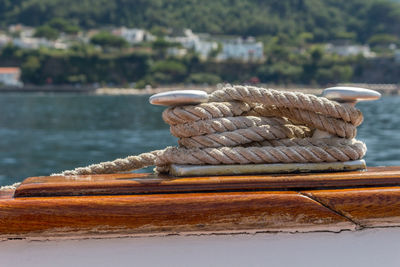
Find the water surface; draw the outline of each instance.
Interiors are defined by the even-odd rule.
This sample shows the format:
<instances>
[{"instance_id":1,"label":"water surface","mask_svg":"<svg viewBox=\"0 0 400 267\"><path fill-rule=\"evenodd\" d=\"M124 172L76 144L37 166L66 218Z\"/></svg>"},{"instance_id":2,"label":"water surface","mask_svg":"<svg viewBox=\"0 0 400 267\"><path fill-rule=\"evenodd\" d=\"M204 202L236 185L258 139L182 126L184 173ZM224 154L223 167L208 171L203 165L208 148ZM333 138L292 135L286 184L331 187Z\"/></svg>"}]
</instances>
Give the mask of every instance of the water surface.
<instances>
[{"instance_id":1,"label":"water surface","mask_svg":"<svg viewBox=\"0 0 400 267\"><path fill-rule=\"evenodd\" d=\"M31 176L46 175L77 167L163 148L167 146L176 144L176 139L170 135L168 127L161 119L162 107L158 107L148 104L148 96L102 96L71 94L0 94L0 185L10 184ZM400 165L400 97L385 97L380 101L358 104L359 108L364 112L365 122L359 127L358 138L366 142L368 149L366 158L368 166L389 165Z\"/></svg>"}]
</instances>

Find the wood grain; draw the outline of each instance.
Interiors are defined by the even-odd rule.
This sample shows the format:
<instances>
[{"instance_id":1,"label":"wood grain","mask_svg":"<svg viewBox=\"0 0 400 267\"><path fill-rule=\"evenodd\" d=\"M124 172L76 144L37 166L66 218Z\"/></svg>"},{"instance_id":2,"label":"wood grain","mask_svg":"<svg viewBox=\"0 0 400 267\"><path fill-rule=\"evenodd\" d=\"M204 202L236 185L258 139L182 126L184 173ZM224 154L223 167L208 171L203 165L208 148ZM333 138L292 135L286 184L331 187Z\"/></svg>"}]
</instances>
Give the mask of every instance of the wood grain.
<instances>
[{"instance_id":1,"label":"wood grain","mask_svg":"<svg viewBox=\"0 0 400 267\"><path fill-rule=\"evenodd\" d=\"M194 177L178 178L145 174L122 174L64 177L34 177L26 179L15 191L9 190L0 192L0 237L49 237L64 236L68 237L88 235L102 236L112 234L119 236L132 235L147 235L194 232L198 233L251 231L329 231L352 230L361 227L400 226L400 167L377 167L362 171L352 172L274 175Z\"/></svg>"},{"instance_id":2,"label":"wood grain","mask_svg":"<svg viewBox=\"0 0 400 267\"><path fill-rule=\"evenodd\" d=\"M319 173L272 175L227 176L191 177L178 178L167 176L159 176L152 174L116 174L85 176L63 177L34 177L26 179L17 189L14 197L69 196L98 195L119 195L165 193L232 191L267 190L293 190L331 188L340 188L374 186L395 186L400 185L400 167L375 167L370 168L366 171L360 171L329 173Z\"/></svg>"},{"instance_id":3,"label":"wood grain","mask_svg":"<svg viewBox=\"0 0 400 267\"><path fill-rule=\"evenodd\" d=\"M0 190L0 199L9 199L13 197L15 192L15 189L8 189L6 190Z\"/></svg>"},{"instance_id":4,"label":"wood grain","mask_svg":"<svg viewBox=\"0 0 400 267\"><path fill-rule=\"evenodd\" d=\"M322 190L302 192L304 193L317 201L343 215L355 222L362 227L375 227L400 226L400 187L389 187L387 188L377 187L375 188L364 188L335 190Z\"/></svg>"},{"instance_id":5,"label":"wood grain","mask_svg":"<svg viewBox=\"0 0 400 267\"><path fill-rule=\"evenodd\" d=\"M303 196L296 192L253 192L207 193L163 194L119 196L49 197L33 198L19 198L4 200L0 200L0 236L14 237L19 236L50 236L86 234L97 235L112 233L127 234L201 232L237 231L253 229L271 231L308 231L325 230L338 231L344 229L354 229L355 225L311 199Z\"/></svg>"}]
</instances>

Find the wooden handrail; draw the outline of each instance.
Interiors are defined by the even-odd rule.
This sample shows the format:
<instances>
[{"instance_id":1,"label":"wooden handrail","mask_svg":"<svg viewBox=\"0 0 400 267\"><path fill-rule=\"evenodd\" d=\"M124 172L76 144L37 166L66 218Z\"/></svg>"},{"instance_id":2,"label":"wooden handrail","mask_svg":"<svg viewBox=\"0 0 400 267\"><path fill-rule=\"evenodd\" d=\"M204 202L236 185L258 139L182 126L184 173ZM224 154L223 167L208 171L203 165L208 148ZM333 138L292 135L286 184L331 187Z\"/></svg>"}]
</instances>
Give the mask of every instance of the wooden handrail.
<instances>
[{"instance_id":1,"label":"wooden handrail","mask_svg":"<svg viewBox=\"0 0 400 267\"><path fill-rule=\"evenodd\" d=\"M276 175L177 178L140 174L126 174L67 177L38 177L28 178L15 190L1 191L0 196L0 239L15 238L83 237L92 236L100 237L113 236L162 235L174 233L225 233L265 231L270 232L293 232L354 230L371 227L400 226L400 167L375 167L366 171L335 173Z\"/></svg>"},{"instance_id":2,"label":"wooden handrail","mask_svg":"<svg viewBox=\"0 0 400 267\"><path fill-rule=\"evenodd\" d=\"M179 178L167 176L159 176L152 174L113 174L86 176L65 177L61 176L56 177L52 176L48 177L34 177L26 179L15 191L15 197L71 196L100 195L116 195L139 194L166 193L203 192L236 191L263 190L287 190L333 188L337 188L379 186L393 186L400 185L400 167L373 167L365 171L360 171L329 173L321 173L266 175L230 176L188 177Z\"/></svg>"}]
</instances>

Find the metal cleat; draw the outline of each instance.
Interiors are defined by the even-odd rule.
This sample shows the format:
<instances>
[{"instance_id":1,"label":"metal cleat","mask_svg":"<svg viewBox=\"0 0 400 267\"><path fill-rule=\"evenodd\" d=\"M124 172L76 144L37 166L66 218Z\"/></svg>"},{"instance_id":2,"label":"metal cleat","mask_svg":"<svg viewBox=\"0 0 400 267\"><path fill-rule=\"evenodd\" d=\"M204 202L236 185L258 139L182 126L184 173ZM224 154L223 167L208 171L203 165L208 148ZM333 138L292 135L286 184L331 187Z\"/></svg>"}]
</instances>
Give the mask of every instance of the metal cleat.
<instances>
[{"instance_id":1,"label":"metal cleat","mask_svg":"<svg viewBox=\"0 0 400 267\"><path fill-rule=\"evenodd\" d=\"M174 176L231 175L263 174L270 173L288 173L311 172L340 171L361 170L366 168L365 160L360 160L340 162L304 163L281 163L265 164L209 165L187 165L171 164L169 173ZM160 93L151 96L149 100L151 104L155 105L172 106L203 103L208 101L208 95L206 92L197 90L180 90ZM350 87L332 87L324 90L322 97L342 103L346 103L350 105L354 105L360 101L376 100L380 98L380 93L369 89ZM330 138L331 134L317 129L314 133L313 138Z\"/></svg>"},{"instance_id":2,"label":"metal cleat","mask_svg":"<svg viewBox=\"0 0 400 267\"><path fill-rule=\"evenodd\" d=\"M328 88L323 91L322 96L328 99L336 101L343 104L348 104L352 106L361 101L371 101L380 99L381 95L379 92L372 90L363 88L353 87L348 87L340 86L338 87L332 87ZM316 129L313 135L313 138L327 138L333 136L326 132Z\"/></svg>"},{"instance_id":3,"label":"metal cleat","mask_svg":"<svg viewBox=\"0 0 400 267\"><path fill-rule=\"evenodd\" d=\"M370 101L377 100L382 96L379 92L372 90L363 88L353 87L331 87L323 90L322 96L328 99L336 101L342 103L346 103L354 105L358 102L363 101Z\"/></svg>"},{"instance_id":4,"label":"metal cleat","mask_svg":"<svg viewBox=\"0 0 400 267\"><path fill-rule=\"evenodd\" d=\"M176 91L171 91L160 93L153 95L149 98L149 102L154 105L171 106L183 105L194 104L198 104L208 102L208 95L206 92L198 90L174 90Z\"/></svg>"}]
</instances>

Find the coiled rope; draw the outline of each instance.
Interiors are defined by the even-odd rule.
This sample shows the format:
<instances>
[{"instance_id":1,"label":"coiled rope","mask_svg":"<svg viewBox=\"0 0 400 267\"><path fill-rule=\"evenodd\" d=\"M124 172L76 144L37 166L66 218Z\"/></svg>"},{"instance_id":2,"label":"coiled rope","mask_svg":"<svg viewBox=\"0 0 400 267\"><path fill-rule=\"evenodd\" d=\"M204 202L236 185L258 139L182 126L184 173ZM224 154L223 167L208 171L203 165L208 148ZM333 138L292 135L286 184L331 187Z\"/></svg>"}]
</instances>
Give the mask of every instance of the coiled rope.
<instances>
[{"instance_id":1,"label":"coiled rope","mask_svg":"<svg viewBox=\"0 0 400 267\"><path fill-rule=\"evenodd\" d=\"M209 95L209 102L196 105L177 106L168 108L162 114L163 120L171 126L171 134L179 138L178 147L168 147L164 149L138 155L78 168L53 175L80 175L124 172L155 165L158 172L167 172L170 164L181 164L198 165L284 163L297 163L340 162L362 159L366 152L366 147L364 143L355 139L357 128L362 122L363 118L362 113L353 106L332 101L322 97L296 92L287 92L249 86L227 86ZM330 133L333 137L325 138L313 138L313 133L317 129Z\"/></svg>"}]
</instances>

